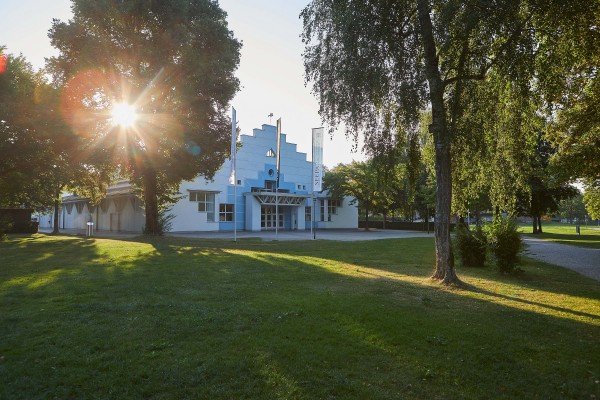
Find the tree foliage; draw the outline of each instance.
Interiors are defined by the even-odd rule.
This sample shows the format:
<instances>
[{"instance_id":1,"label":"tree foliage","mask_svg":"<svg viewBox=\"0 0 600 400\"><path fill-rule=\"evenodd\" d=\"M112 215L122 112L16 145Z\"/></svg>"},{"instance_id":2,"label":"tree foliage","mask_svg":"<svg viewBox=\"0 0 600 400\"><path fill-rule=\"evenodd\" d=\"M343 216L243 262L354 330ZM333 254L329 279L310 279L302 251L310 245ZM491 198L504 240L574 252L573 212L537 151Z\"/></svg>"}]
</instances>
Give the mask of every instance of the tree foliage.
<instances>
[{"instance_id":1,"label":"tree foliage","mask_svg":"<svg viewBox=\"0 0 600 400\"><path fill-rule=\"evenodd\" d=\"M600 187L589 186L583 195L583 201L585 205L586 210L593 220L600 220Z\"/></svg>"},{"instance_id":2,"label":"tree foliage","mask_svg":"<svg viewBox=\"0 0 600 400\"><path fill-rule=\"evenodd\" d=\"M216 2L204 0L160 2L103 0L73 0L74 18L68 22L54 21L49 35L54 46L60 51L60 55L50 60L49 67L56 81L64 85L62 112L79 135L91 137L94 151L108 153L124 175L129 177L143 189L148 233L159 233L159 203L168 197L182 180L195 178L199 173L211 178L228 154L230 121L227 115L228 104L240 86L233 74L239 63L239 50L241 45L227 28L226 15ZM122 102L132 104L138 114L136 125L130 128L116 126L110 116L111 106Z\"/></svg>"},{"instance_id":3,"label":"tree foliage","mask_svg":"<svg viewBox=\"0 0 600 400\"><path fill-rule=\"evenodd\" d=\"M9 207L29 207L38 210L47 206L50 197L47 189L47 182L51 177L51 171L48 164L52 161L51 142L47 135L44 135L41 114L41 100L45 83L41 74L36 74L29 63L21 56L5 55L5 69L0 75L0 206Z\"/></svg>"},{"instance_id":4,"label":"tree foliage","mask_svg":"<svg viewBox=\"0 0 600 400\"><path fill-rule=\"evenodd\" d=\"M435 152L436 197L436 270L433 277L449 283L457 281L453 266L449 226L452 202L453 175L460 174L462 192L455 202L455 209L460 209L474 197L482 183L471 184L467 177L473 172L480 182L489 181L489 196L494 204L503 204L508 208L515 208L515 193L526 184L526 174L520 174L521 161L533 147L532 134L535 130L537 106L551 103L550 94L569 93L570 86L556 84L556 75L569 79L577 75L577 62L567 56L565 48L586 53L596 51L593 44L598 42L597 18L600 5L598 1L576 0L571 2L530 0L472 1L403 0L399 1L313 0L303 11L306 75L320 101L320 114L332 127L344 123L349 134L355 136L364 133L367 151L376 154L405 142L406 133L418 129L420 112L427 107L431 109L431 122L427 128L433 137ZM478 146L485 148L473 158L487 165L474 166L466 156L461 159L453 146L473 150L469 134L479 130L481 134ZM460 168L453 168L453 162L459 162Z\"/></svg>"}]
</instances>

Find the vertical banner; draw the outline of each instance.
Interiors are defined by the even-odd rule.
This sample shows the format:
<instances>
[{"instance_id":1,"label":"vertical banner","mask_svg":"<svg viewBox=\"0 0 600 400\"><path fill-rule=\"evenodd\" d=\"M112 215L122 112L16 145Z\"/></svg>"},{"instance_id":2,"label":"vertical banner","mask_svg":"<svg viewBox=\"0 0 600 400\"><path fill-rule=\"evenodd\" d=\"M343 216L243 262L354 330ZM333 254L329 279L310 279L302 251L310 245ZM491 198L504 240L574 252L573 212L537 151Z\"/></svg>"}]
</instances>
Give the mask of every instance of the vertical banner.
<instances>
[{"instance_id":1,"label":"vertical banner","mask_svg":"<svg viewBox=\"0 0 600 400\"><path fill-rule=\"evenodd\" d=\"M236 117L236 110L232 106L232 110L231 143L230 155L231 163L231 167L229 183L236 186L236 162L237 140Z\"/></svg>"},{"instance_id":2,"label":"vertical banner","mask_svg":"<svg viewBox=\"0 0 600 400\"><path fill-rule=\"evenodd\" d=\"M237 242L237 178L236 173L237 139L237 135L236 110L232 106L232 111L231 152L231 170L230 183L234 185L233 213L234 233L234 241Z\"/></svg>"},{"instance_id":3,"label":"vertical banner","mask_svg":"<svg viewBox=\"0 0 600 400\"><path fill-rule=\"evenodd\" d=\"M276 161L276 188L279 188L280 168L280 154L281 148L280 150L281 132L281 119L280 117L277 121L277 127L276 142L277 146Z\"/></svg>"},{"instance_id":4,"label":"vertical banner","mask_svg":"<svg viewBox=\"0 0 600 400\"><path fill-rule=\"evenodd\" d=\"M313 192L322 192L323 166L323 144L324 128L322 127L320 128L312 128L312 144L313 146L312 151L313 155L312 159L313 171Z\"/></svg>"}]
</instances>

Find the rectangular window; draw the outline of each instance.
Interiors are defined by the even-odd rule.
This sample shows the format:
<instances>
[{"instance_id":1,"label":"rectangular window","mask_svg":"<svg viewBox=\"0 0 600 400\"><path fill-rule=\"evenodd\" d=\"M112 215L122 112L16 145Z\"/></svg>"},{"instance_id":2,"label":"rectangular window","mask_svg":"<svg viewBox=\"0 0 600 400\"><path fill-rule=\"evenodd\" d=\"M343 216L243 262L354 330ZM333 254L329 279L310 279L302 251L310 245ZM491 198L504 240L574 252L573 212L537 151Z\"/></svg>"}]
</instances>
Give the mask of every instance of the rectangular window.
<instances>
[{"instance_id":1,"label":"rectangular window","mask_svg":"<svg viewBox=\"0 0 600 400\"><path fill-rule=\"evenodd\" d=\"M306 206L305 209L305 220L306 222L310 222L311 221L312 211L312 207L310 206Z\"/></svg>"},{"instance_id":2,"label":"rectangular window","mask_svg":"<svg viewBox=\"0 0 600 400\"><path fill-rule=\"evenodd\" d=\"M272 180L265 180L265 190L268 191L275 192L276 186L276 181Z\"/></svg>"},{"instance_id":3,"label":"rectangular window","mask_svg":"<svg viewBox=\"0 0 600 400\"><path fill-rule=\"evenodd\" d=\"M233 220L234 205L232 204L220 204L219 209L219 221L224 222L232 222Z\"/></svg>"},{"instance_id":4,"label":"rectangular window","mask_svg":"<svg viewBox=\"0 0 600 400\"><path fill-rule=\"evenodd\" d=\"M197 202L198 204L198 211L207 213L207 221L214 222L215 200L215 193L211 192L195 191L194 192L190 192L189 197L190 201Z\"/></svg>"},{"instance_id":5,"label":"rectangular window","mask_svg":"<svg viewBox=\"0 0 600 400\"><path fill-rule=\"evenodd\" d=\"M338 214L337 213L337 208L340 207L341 207L340 201L338 200L328 199L328 221L331 221L332 219L332 215Z\"/></svg>"},{"instance_id":6,"label":"rectangular window","mask_svg":"<svg viewBox=\"0 0 600 400\"><path fill-rule=\"evenodd\" d=\"M319 201L320 205L320 217L319 221L325 221L325 201L326 200L322 199Z\"/></svg>"}]
</instances>

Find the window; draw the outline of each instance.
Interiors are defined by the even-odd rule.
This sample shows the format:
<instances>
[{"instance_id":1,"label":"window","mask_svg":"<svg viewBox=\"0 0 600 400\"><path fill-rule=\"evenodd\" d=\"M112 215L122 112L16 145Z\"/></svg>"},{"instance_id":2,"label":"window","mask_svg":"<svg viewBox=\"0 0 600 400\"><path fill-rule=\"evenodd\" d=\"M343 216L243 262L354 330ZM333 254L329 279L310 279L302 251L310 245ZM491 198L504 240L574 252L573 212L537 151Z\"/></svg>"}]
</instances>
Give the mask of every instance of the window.
<instances>
[{"instance_id":1,"label":"window","mask_svg":"<svg viewBox=\"0 0 600 400\"><path fill-rule=\"evenodd\" d=\"M275 192L276 188L276 181L272 180L265 180L265 187L266 191L268 191Z\"/></svg>"},{"instance_id":2,"label":"window","mask_svg":"<svg viewBox=\"0 0 600 400\"><path fill-rule=\"evenodd\" d=\"M265 156L270 157L276 158L276 154L272 148L271 148L266 152Z\"/></svg>"},{"instance_id":3,"label":"window","mask_svg":"<svg viewBox=\"0 0 600 400\"><path fill-rule=\"evenodd\" d=\"M189 195L189 201L198 203L198 212L207 212L207 221L214 222L214 215L215 193L211 192L196 191L192 191Z\"/></svg>"},{"instance_id":4,"label":"window","mask_svg":"<svg viewBox=\"0 0 600 400\"><path fill-rule=\"evenodd\" d=\"M305 209L305 220L306 222L310 222L311 221L312 211L312 207L310 206L306 206Z\"/></svg>"},{"instance_id":5,"label":"window","mask_svg":"<svg viewBox=\"0 0 600 400\"><path fill-rule=\"evenodd\" d=\"M341 207L340 201L338 200L328 199L328 221L331 221L333 215L337 214L337 208L340 207Z\"/></svg>"},{"instance_id":6,"label":"window","mask_svg":"<svg viewBox=\"0 0 600 400\"><path fill-rule=\"evenodd\" d=\"M224 222L232 222L233 220L234 205L232 204L220 204L219 209L219 221Z\"/></svg>"},{"instance_id":7,"label":"window","mask_svg":"<svg viewBox=\"0 0 600 400\"><path fill-rule=\"evenodd\" d=\"M325 201L326 200L322 199L319 201L320 205L320 217L319 221L325 221Z\"/></svg>"}]
</instances>

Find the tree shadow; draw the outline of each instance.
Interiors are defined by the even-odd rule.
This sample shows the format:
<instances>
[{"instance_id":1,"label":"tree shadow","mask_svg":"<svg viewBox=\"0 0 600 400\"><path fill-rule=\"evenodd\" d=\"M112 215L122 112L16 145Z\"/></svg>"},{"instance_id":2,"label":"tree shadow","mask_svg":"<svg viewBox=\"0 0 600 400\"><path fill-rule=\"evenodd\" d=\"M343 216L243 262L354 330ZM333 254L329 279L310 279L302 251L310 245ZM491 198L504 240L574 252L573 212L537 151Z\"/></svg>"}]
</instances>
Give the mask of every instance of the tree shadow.
<instances>
[{"instance_id":1,"label":"tree shadow","mask_svg":"<svg viewBox=\"0 0 600 400\"><path fill-rule=\"evenodd\" d=\"M339 243L300 242L288 243L237 242L146 238L124 241L53 238L50 242L25 240L20 252L23 266L2 276L2 282L31 273L48 274L58 265L67 272L42 287L14 286L0 290L0 332L6 340L0 349L6 360L4 395L19 393L39 398L43 392L60 398L102 395L109 388L122 397L271 398L275 397L312 398L485 397L492 386L504 391L506 397L537 393L539 382L548 382L546 393L559 393L557 374L525 359L553 358L566 351L558 373L565 373L572 356L587 360L590 356L561 342L557 350L552 347L560 332L569 337L598 337L591 324L465 296L465 290L447 290L429 280L432 258L429 242ZM586 382L578 382L571 391L578 395L590 387ZM528 379L506 382L512 369ZM526 338L538 333L537 325L548 331L532 340ZM35 260L53 249L58 250L41 262ZM501 331L492 325L496 319L505 325ZM504 348L517 349L517 354L504 354ZM574 315L596 321L598 316Z\"/></svg>"}]
</instances>

